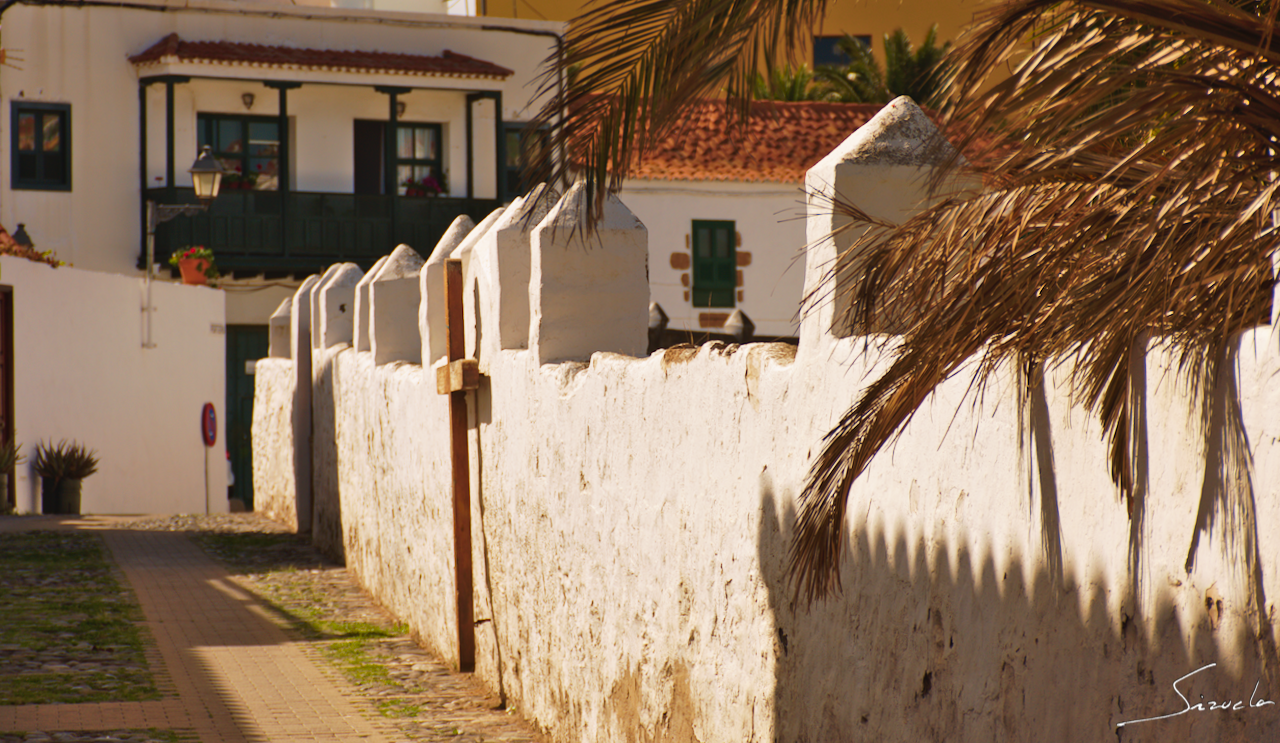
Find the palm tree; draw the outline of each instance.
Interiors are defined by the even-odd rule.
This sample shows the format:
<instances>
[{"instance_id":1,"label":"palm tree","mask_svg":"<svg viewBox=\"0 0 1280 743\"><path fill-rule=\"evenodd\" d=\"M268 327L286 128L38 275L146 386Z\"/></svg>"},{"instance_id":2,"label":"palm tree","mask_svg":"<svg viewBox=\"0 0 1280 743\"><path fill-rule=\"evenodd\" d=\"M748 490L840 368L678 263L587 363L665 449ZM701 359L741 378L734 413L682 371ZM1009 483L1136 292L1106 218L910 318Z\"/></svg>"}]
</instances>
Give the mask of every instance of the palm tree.
<instances>
[{"instance_id":1,"label":"palm tree","mask_svg":"<svg viewBox=\"0 0 1280 743\"><path fill-rule=\"evenodd\" d=\"M853 36L846 35L837 42L837 46L850 61L845 65L821 65L815 72L815 78L825 84L829 91L828 100L851 103L886 103L903 94L923 105L936 107L947 70L942 58L950 47L950 41L939 47L937 43L937 25L929 29L924 42L918 49L914 49L906 33L900 28L884 36L885 65L883 70L868 47Z\"/></svg>"},{"instance_id":2,"label":"palm tree","mask_svg":"<svg viewBox=\"0 0 1280 743\"><path fill-rule=\"evenodd\" d=\"M804 64L794 67L788 64L773 69L766 75L758 72L753 79L752 90L752 97L757 100L771 100L795 102L825 100L827 96L824 87L815 84L815 72L809 66Z\"/></svg>"},{"instance_id":3,"label":"palm tree","mask_svg":"<svg viewBox=\"0 0 1280 743\"><path fill-rule=\"evenodd\" d=\"M888 296L915 308L887 371L869 386L829 435L808 476L790 556L796 595L811 601L837 591L848 489L878 451L894 439L933 390L975 355L979 360L979 384L1010 364L1032 376L1047 364L1068 366L1076 399L1100 418L1111 450L1111 476L1137 520L1135 452L1141 449L1134 364L1150 342L1169 348L1202 403L1208 461L1188 566L1199 534L1216 516L1238 520L1241 552L1260 585L1247 448L1232 397L1233 338L1266 320L1271 298L1272 211L1277 208L1276 150L1280 139L1280 39L1275 38L1277 4L1255 0L1007 0L991 8L951 56L956 72L946 91L950 122L963 126L959 148L988 185L980 195L952 194L903 224L875 223L853 248L866 256L852 287L856 321L871 322L878 303ZM737 108L750 97L749 73L809 30L823 3L800 0L633 0L602 5L578 21L566 39L564 59L584 62L587 72L543 111L554 141L574 143L596 195L619 186L636 159L677 122L683 104L726 85ZM994 73L1017 61L1013 74L997 82ZM570 108L580 114L557 124L557 113ZM836 204L857 219L857 204ZM546 160L546 173L565 168Z\"/></svg>"}]
</instances>

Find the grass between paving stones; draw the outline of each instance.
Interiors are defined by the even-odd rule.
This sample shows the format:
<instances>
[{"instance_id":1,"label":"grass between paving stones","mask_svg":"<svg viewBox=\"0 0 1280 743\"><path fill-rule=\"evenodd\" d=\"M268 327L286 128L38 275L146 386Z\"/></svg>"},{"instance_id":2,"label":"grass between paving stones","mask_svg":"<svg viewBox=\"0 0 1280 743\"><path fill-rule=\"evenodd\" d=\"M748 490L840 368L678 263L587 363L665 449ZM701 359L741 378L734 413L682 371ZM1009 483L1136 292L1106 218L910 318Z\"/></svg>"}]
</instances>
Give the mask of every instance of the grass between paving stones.
<instances>
[{"instance_id":1,"label":"grass between paving stones","mask_svg":"<svg viewBox=\"0 0 1280 743\"><path fill-rule=\"evenodd\" d=\"M108 552L97 535L55 531L12 532L0 536L0 594L4 602L0 624L0 704L8 705L152 700L160 698L143 653L142 614L131 592L122 586L108 561Z\"/></svg>"},{"instance_id":2,"label":"grass between paving stones","mask_svg":"<svg viewBox=\"0 0 1280 743\"><path fill-rule=\"evenodd\" d=\"M322 655L334 664L347 679L355 684L400 687L371 650L376 641L403 636L408 631L404 624L343 621L326 618L328 598L320 588L304 580L290 580L290 576L306 568L318 568L323 565L304 539L292 534L232 533L202 532L195 535L197 542L209 553L226 564L229 570L250 580L254 588L288 624L306 639L316 643ZM379 702L377 706L382 715L393 718L416 716L420 709L393 699Z\"/></svg>"}]
</instances>

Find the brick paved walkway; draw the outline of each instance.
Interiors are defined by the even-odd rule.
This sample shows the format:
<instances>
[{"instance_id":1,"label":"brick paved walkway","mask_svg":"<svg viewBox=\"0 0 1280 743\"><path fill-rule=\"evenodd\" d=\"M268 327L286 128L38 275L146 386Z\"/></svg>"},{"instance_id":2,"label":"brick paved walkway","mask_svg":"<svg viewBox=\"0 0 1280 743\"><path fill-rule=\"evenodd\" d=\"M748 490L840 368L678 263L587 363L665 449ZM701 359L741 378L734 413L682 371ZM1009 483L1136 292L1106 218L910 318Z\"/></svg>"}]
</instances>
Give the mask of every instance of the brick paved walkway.
<instances>
[{"instance_id":1,"label":"brick paved walkway","mask_svg":"<svg viewBox=\"0 0 1280 743\"><path fill-rule=\"evenodd\" d=\"M267 610L230 582L225 571L181 533L112 530L100 522L104 539L135 592L158 649L158 658L149 658L164 699L151 702L0 706L0 730L87 730L156 728L191 733L205 743L321 741L388 741L387 729L362 710L281 628L268 619Z\"/></svg>"}]
</instances>

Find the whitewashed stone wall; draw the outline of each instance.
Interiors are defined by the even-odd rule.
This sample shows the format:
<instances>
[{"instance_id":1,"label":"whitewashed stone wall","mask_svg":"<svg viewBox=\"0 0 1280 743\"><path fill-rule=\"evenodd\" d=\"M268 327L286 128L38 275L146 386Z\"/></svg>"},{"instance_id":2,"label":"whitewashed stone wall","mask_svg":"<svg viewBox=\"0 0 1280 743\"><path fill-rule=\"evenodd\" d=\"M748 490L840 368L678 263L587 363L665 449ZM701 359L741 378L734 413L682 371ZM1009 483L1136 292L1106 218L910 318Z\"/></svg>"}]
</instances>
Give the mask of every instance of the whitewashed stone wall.
<instances>
[{"instance_id":1,"label":"whitewashed stone wall","mask_svg":"<svg viewBox=\"0 0 1280 743\"><path fill-rule=\"evenodd\" d=\"M298 526L297 485L295 475L295 435L293 416L296 385L294 366L290 361L278 358L263 358L255 364L255 401L251 430L253 445L254 499L255 510L296 530Z\"/></svg>"},{"instance_id":2,"label":"whitewashed stone wall","mask_svg":"<svg viewBox=\"0 0 1280 743\"><path fill-rule=\"evenodd\" d=\"M466 275L484 379L473 399L470 435L478 675L562 741L1103 740L1264 740L1280 736L1280 704L1280 674L1273 617L1280 553L1266 539L1279 531L1280 358L1269 327L1243 335L1237 374L1254 461L1255 523L1219 518L1201 543L1194 571L1184 569L1203 478L1203 439L1194 407L1158 348L1147 356L1150 485L1138 535L1108 477L1102 429L1062 393L1065 379L1049 378L1034 434L1052 442L1052 462L1033 468L1033 452L1021 450L1015 384L1006 378L974 403L965 373L944 384L851 492L842 596L807 608L792 602L784 568L800 490L823 436L883 364L820 312L806 318L801 349L770 344L669 349L641 359L604 352L556 364L538 364L536 350L504 349L490 281L501 281L500 254L479 250ZM316 427L315 466L329 470L337 486L316 494L316 510L338 513L344 557L369 590L442 656L455 658L447 401L435 391L434 369L409 364L375 365L371 354L337 346L316 353L315 415L334 424ZM1192 701L1244 702L1232 712L1200 711L1119 728L1119 723L1183 710L1172 684ZM1263 541L1258 572L1240 569L1239 551L1250 526ZM291 379L273 359L258 376L260 402ZM266 431L256 446L285 446L286 436ZM284 475L254 470L259 488ZM529 292L533 319L545 292ZM519 287L503 284L504 304Z\"/></svg>"}]
</instances>

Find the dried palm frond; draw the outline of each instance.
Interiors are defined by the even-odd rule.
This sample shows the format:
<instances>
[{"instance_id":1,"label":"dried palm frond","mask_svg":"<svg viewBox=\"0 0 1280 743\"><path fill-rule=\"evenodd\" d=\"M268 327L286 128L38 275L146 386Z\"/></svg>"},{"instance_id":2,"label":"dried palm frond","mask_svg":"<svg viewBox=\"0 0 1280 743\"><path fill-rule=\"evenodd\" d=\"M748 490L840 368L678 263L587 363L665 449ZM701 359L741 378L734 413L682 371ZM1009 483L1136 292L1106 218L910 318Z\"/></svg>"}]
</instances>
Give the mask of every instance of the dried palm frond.
<instances>
[{"instance_id":1,"label":"dried palm frond","mask_svg":"<svg viewBox=\"0 0 1280 743\"><path fill-rule=\"evenodd\" d=\"M979 195L947 197L901 225L872 224L848 250L858 255L850 304L857 320L867 321L888 300L915 308L888 371L868 387L827 438L803 492L790 561L795 590L810 602L837 590L848 489L878 451L900 434L920 405L971 356L979 356L979 386L1000 366L1029 359L1062 359L1071 366L1073 395L1101 420L1109 443L1112 478L1126 501L1133 496L1134 346L1141 338L1157 338L1183 358L1182 369L1194 388L1209 389L1227 353L1223 342L1269 319L1276 235L1270 230L1278 183L1273 176L1280 130L1279 47L1273 38L1276 10L1270 5L1219 0L1089 1L1010 0L994 8L955 52L949 116L969 133L959 145L989 187ZM991 74L1018 53L1025 56L1011 76L992 85ZM1217 469L1237 475L1248 462L1234 461ZM1224 457L1248 457L1235 445L1222 447ZM857 220L857 204L836 204Z\"/></svg>"}]
</instances>

